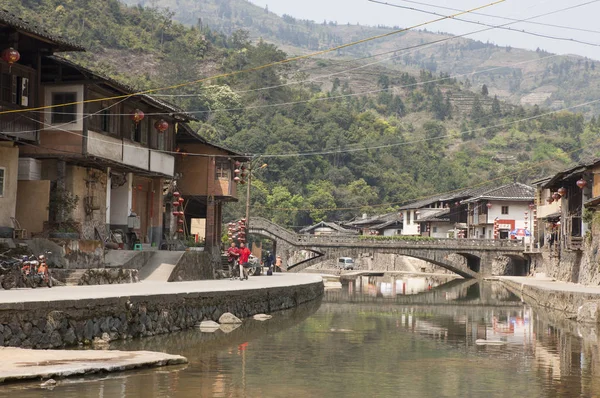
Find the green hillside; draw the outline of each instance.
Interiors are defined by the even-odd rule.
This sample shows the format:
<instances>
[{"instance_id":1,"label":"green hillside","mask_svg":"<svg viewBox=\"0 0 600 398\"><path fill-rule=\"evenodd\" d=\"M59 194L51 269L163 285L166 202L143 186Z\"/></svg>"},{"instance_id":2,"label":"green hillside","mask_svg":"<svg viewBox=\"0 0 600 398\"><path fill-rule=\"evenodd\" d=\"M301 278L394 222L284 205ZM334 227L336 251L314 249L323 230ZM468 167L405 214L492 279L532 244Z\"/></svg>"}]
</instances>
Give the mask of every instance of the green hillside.
<instances>
[{"instance_id":1,"label":"green hillside","mask_svg":"<svg viewBox=\"0 0 600 398\"><path fill-rule=\"evenodd\" d=\"M564 112L544 116L545 108L515 106L498 100L490 90L424 68L416 73L395 72L383 67L332 76L323 83L307 81L313 68L327 68L329 72L350 67L330 60L312 60L238 74L160 94L174 94L178 97L163 97L195 113L203 121L196 126L200 134L216 142L245 153L264 154L260 161L269 164L256 177L253 187L253 212L289 225L299 225L314 221L347 219L363 212L385 212L397 205L424 195L471 186L493 179L498 184L515 179L524 182L543 176L585 156L598 154L600 123L594 118L587 123L582 115ZM91 50L86 54L76 54L71 57L94 69L142 88L193 80L221 73L244 70L286 58L287 54L273 44L261 41L253 42L241 31L226 36L206 27L186 27L171 20L170 14L160 10L125 6L115 0L28 0L18 4L1 0L0 5L28 19L47 23L52 30L79 41ZM227 208L227 218L243 214L243 202ZM358 85L377 90L369 95L360 95Z\"/></svg>"}]
</instances>

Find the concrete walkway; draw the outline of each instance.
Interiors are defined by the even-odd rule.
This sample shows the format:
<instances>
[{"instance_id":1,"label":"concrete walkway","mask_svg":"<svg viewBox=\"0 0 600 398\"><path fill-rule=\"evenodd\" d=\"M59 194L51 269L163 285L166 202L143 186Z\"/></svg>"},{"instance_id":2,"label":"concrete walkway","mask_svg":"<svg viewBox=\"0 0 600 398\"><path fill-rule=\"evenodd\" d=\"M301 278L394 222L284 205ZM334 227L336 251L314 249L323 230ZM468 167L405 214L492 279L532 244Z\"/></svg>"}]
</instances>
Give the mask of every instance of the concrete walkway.
<instances>
[{"instance_id":1,"label":"concrete walkway","mask_svg":"<svg viewBox=\"0 0 600 398\"><path fill-rule=\"evenodd\" d=\"M524 277L502 276L497 278L500 280L506 280L540 289L552 291L568 292L590 294L596 294L600 295L600 286L587 286L568 282L556 281L554 279L545 277L541 278L535 277Z\"/></svg>"},{"instance_id":2,"label":"concrete walkway","mask_svg":"<svg viewBox=\"0 0 600 398\"><path fill-rule=\"evenodd\" d=\"M141 281L167 282L171 274L179 261L185 252L181 251L157 251L150 259L146 265L140 270L139 277Z\"/></svg>"},{"instance_id":3,"label":"concrete walkway","mask_svg":"<svg viewBox=\"0 0 600 398\"><path fill-rule=\"evenodd\" d=\"M180 356L155 352L141 351L133 352L94 350L35 350L4 347L0 347L0 382L17 381L29 379L44 379L96 373L113 372L145 367L151 367L182 364L187 364L187 358Z\"/></svg>"},{"instance_id":4,"label":"concrete walkway","mask_svg":"<svg viewBox=\"0 0 600 398\"><path fill-rule=\"evenodd\" d=\"M141 283L114 285L76 286L67 286L50 288L0 290L0 310L3 304L15 304L35 302L46 302L72 300L86 300L140 296L147 296L171 294L180 294L222 292L285 287L307 285L323 281L320 275L290 273L277 273L271 276L251 276L249 280L242 281L238 280L211 280L187 282L156 282L148 281Z\"/></svg>"}]
</instances>

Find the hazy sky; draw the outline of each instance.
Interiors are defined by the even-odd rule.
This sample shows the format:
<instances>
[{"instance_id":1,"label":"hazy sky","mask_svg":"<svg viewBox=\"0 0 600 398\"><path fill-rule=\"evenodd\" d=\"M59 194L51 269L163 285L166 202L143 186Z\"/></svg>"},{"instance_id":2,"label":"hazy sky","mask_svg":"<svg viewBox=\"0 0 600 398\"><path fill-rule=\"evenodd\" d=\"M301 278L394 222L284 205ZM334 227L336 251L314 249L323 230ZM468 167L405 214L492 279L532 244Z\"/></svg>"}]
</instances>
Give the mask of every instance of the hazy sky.
<instances>
[{"instance_id":1,"label":"hazy sky","mask_svg":"<svg viewBox=\"0 0 600 398\"><path fill-rule=\"evenodd\" d=\"M533 32L594 43L596 46L536 37L520 33L496 29L467 37L500 45L532 49L540 48L552 52L563 54L577 54L600 60L600 25L597 20L600 15L600 0L506 0L505 2L484 9L479 12L496 16L523 19L580 4L591 3L574 9L531 20L532 21L591 30L596 32L585 32L520 22L509 26L516 29L522 29ZM374 3L364 0L249 0L253 3L262 7L268 4L269 10L278 14L288 14L296 18L313 20L319 22L324 20L342 23L357 23L369 25L382 25L407 27L437 18L435 16ZM462 34L482 29L486 27L449 19L426 26L427 30ZM414 0L419 2L465 10L489 3L493 0ZM386 2L450 15L456 12L407 2L400 0L382 0ZM460 17L494 25L504 24L511 21L479 15L466 15Z\"/></svg>"}]
</instances>

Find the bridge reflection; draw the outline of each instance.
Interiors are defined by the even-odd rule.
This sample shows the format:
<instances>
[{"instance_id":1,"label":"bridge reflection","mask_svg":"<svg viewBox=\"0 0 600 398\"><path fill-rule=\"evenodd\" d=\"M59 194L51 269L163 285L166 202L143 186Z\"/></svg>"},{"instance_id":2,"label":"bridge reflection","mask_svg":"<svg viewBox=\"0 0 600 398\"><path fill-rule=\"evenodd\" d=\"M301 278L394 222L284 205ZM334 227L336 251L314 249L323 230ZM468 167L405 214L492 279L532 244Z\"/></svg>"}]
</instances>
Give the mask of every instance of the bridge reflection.
<instances>
[{"instance_id":1,"label":"bridge reflection","mask_svg":"<svg viewBox=\"0 0 600 398\"><path fill-rule=\"evenodd\" d=\"M434 276L422 277L421 276L403 276L371 277L358 277L354 280L342 280L342 289L327 290L324 297L324 302L346 303L378 303L382 305L397 304L440 305L497 306L521 306L521 300L499 284L471 279L457 279L447 282L440 278Z\"/></svg>"}]
</instances>

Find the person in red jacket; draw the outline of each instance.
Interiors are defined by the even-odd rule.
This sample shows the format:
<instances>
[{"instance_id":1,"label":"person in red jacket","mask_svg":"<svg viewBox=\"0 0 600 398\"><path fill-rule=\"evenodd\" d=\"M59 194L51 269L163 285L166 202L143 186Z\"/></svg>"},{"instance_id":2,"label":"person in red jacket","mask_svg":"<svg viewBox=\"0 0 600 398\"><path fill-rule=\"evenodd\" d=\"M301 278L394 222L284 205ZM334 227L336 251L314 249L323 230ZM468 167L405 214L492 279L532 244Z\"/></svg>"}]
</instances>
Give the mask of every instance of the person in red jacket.
<instances>
[{"instance_id":1,"label":"person in red jacket","mask_svg":"<svg viewBox=\"0 0 600 398\"><path fill-rule=\"evenodd\" d=\"M238 266L239 254L239 250L236 246L235 242L232 242L230 246L227 250L227 254L228 258L229 268L232 274L232 279L236 276L233 274L233 270Z\"/></svg>"},{"instance_id":2,"label":"person in red jacket","mask_svg":"<svg viewBox=\"0 0 600 398\"><path fill-rule=\"evenodd\" d=\"M246 247L244 243L240 243L239 255L240 273L240 277L243 279L248 279L248 269L249 265L248 262L251 251Z\"/></svg>"}]
</instances>

